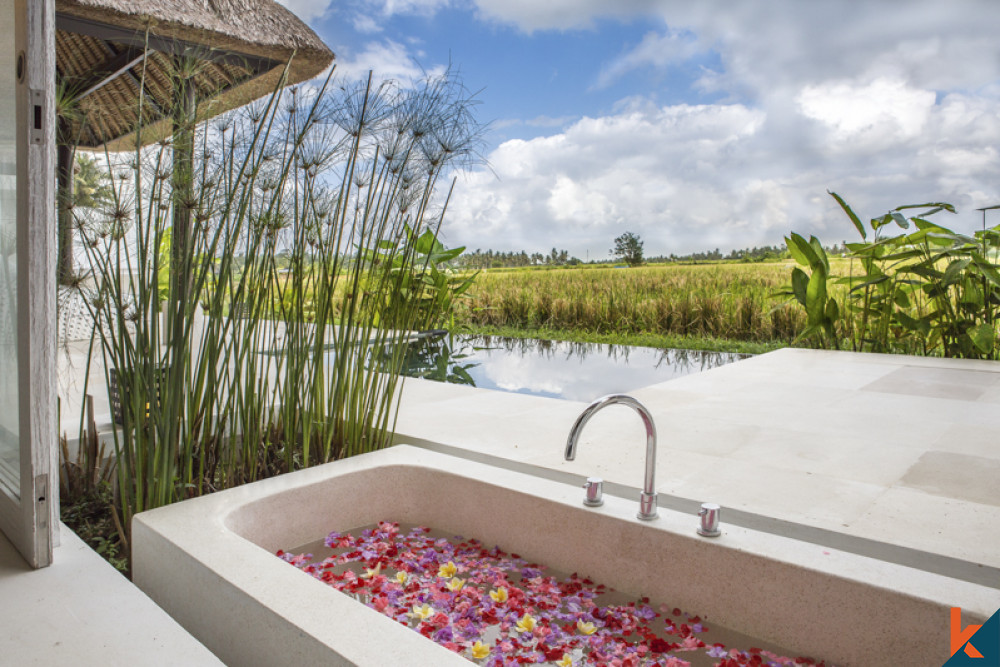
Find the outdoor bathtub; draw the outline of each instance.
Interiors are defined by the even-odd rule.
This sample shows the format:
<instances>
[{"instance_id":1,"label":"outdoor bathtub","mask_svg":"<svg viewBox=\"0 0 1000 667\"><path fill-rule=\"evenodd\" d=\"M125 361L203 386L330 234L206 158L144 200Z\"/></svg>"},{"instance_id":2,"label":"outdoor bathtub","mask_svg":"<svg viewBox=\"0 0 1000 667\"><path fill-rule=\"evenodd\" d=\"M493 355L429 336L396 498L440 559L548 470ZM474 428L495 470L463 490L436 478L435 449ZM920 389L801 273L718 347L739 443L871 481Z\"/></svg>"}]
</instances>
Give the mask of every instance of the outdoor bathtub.
<instances>
[{"instance_id":1,"label":"outdoor bathtub","mask_svg":"<svg viewBox=\"0 0 1000 667\"><path fill-rule=\"evenodd\" d=\"M276 558L274 552L312 542L335 530L344 531L386 520L431 526L519 552L523 557L564 571L577 571L632 595L645 595L750 635L837 664L940 665L949 655L949 607L963 607L963 624L980 623L994 611L997 590L788 538L726 525L720 538L708 539L696 535L697 517L661 508L658 520L636 520L637 501L607 496L603 507L584 508L582 488L403 445L138 514L133 521L134 582L224 662L235 665L469 665L466 660Z\"/></svg>"}]
</instances>

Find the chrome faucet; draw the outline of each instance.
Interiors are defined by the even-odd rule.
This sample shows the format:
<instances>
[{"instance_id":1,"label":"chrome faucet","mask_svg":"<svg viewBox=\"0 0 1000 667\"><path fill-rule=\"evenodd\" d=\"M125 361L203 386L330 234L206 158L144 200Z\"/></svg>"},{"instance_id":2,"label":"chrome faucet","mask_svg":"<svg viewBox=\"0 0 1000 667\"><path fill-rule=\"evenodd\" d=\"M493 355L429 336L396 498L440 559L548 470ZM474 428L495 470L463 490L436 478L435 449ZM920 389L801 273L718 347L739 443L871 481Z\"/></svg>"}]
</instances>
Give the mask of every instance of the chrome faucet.
<instances>
[{"instance_id":1,"label":"chrome faucet","mask_svg":"<svg viewBox=\"0 0 1000 667\"><path fill-rule=\"evenodd\" d=\"M639 500L640 507L637 517L643 520L651 520L657 518L657 497L654 480L655 474L656 432L652 416L646 407L637 400L625 394L613 394L596 399L581 413L571 428L567 441L564 459L568 461L574 460L579 437L584 426L595 413L610 405L622 404L632 408L641 416L646 432L646 452L644 482L644 487Z\"/></svg>"}]
</instances>

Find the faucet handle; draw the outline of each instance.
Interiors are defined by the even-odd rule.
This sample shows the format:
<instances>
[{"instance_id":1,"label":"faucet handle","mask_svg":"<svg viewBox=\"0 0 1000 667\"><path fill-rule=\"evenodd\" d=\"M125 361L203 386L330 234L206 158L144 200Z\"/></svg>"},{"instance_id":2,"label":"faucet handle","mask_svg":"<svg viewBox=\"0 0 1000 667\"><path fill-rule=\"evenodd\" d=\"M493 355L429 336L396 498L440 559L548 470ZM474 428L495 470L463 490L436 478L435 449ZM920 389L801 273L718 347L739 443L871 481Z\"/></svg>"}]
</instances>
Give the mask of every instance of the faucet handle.
<instances>
[{"instance_id":1,"label":"faucet handle","mask_svg":"<svg viewBox=\"0 0 1000 667\"><path fill-rule=\"evenodd\" d=\"M697 530L698 534L707 537L717 537L721 535L721 530L719 529L721 508L718 504L712 503L703 503L699 512L700 519L700 524Z\"/></svg>"},{"instance_id":2,"label":"faucet handle","mask_svg":"<svg viewBox=\"0 0 1000 667\"><path fill-rule=\"evenodd\" d=\"M585 506L595 507L603 505L603 479L598 477L588 477L583 487L586 491L584 502Z\"/></svg>"}]
</instances>

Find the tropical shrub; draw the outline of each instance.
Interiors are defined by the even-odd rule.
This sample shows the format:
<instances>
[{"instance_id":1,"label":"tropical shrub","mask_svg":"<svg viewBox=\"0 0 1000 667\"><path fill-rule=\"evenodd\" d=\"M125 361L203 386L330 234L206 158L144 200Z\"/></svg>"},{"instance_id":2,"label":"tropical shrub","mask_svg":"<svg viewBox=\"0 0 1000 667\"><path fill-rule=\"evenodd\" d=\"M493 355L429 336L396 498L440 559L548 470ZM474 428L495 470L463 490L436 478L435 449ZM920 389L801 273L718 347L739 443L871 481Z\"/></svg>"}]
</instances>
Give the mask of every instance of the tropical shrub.
<instances>
[{"instance_id":1,"label":"tropical shrub","mask_svg":"<svg viewBox=\"0 0 1000 667\"><path fill-rule=\"evenodd\" d=\"M955 213L953 205L939 202L901 206L869 220L872 239L860 218L838 194L831 193L862 238L861 242L846 244L852 260L850 275L831 280L827 272L815 272L806 280L801 269L793 269L791 287L781 291L806 308L810 325L801 337L814 336L820 329L838 347L838 335L845 339L853 350L941 355L947 357L997 359L998 353L996 342L1000 299L1000 273L994 261L1000 248L1000 227L984 228L971 236L958 233L929 219L942 212ZM813 267L817 261L821 266L826 258L807 251L821 246L814 237L809 243L794 233L786 241L798 263ZM828 281L842 286L839 307L827 286ZM892 226L905 231L894 236L885 234ZM827 306L820 307L820 299L825 298Z\"/></svg>"},{"instance_id":2,"label":"tropical shrub","mask_svg":"<svg viewBox=\"0 0 1000 667\"><path fill-rule=\"evenodd\" d=\"M454 328L458 300L467 298L467 293L479 273L460 273L449 267L449 263L464 252L465 247L447 249L438 239L434 230L428 229L418 235L407 225L404 251L400 252L388 242L383 242L371 249L361 249L362 256L380 271L388 272L388 277L396 287L388 293L387 310L394 310L403 302L411 301L415 306L414 325L420 329L427 329L444 325ZM382 275L374 270L371 275L372 279L378 279Z\"/></svg>"}]
</instances>

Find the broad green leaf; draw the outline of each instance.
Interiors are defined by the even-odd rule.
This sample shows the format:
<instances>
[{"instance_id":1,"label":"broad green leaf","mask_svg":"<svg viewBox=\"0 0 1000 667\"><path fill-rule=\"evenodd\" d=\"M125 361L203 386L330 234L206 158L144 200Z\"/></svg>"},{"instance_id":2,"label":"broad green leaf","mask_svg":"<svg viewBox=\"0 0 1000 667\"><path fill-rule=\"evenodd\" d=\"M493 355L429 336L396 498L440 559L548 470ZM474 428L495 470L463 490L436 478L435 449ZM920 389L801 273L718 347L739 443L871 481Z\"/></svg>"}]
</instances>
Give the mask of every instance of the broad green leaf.
<instances>
[{"instance_id":1,"label":"broad green leaf","mask_svg":"<svg viewBox=\"0 0 1000 667\"><path fill-rule=\"evenodd\" d=\"M923 285L922 290L931 298L948 298L948 293L947 288L943 287L940 283L932 282Z\"/></svg>"},{"instance_id":2,"label":"broad green leaf","mask_svg":"<svg viewBox=\"0 0 1000 667\"><path fill-rule=\"evenodd\" d=\"M927 234L923 238L937 246L952 246L959 242L952 233L938 230L932 231L927 229Z\"/></svg>"},{"instance_id":3,"label":"broad green leaf","mask_svg":"<svg viewBox=\"0 0 1000 667\"><path fill-rule=\"evenodd\" d=\"M798 341L807 339L818 331L820 327L816 324L808 324L802 331L795 339L796 343Z\"/></svg>"},{"instance_id":4,"label":"broad green leaf","mask_svg":"<svg viewBox=\"0 0 1000 667\"><path fill-rule=\"evenodd\" d=\"M923 230L944 230L934 223L920 217L915 216L910 219L915 225L918 229Z\"/></svg>"},{"instance_id":5,"label":"broad green leaf","mask_svg":"<svg viewBox=\"0 0 1000 667\"><path fill-rule=\"evenodd\" d=\"M882 275L875 278L867 280L856 285L852 287L850 291L853 292L875 285L885 282L891 279L888 277L890 276Z\"/></svg>"},{"instance_id":6,"label":"broad green leaf","mask_svg":"<svg viewBox=\"0 0 1000 667\"><path fill-rule=\"evenodd\" d=\"M878 230L879 228L889 224L893 221L891 214L886 214L878 218L872 218L870 222L873 230Z\"/></svg>"},{"instance_id":7,"label":"broad green leaf","mask_svg":"<svg viewBox=\"0 0 1000 667\"><path fill-rule=\"evenodd\" d=\"M940 280L943 276L942 272L923 264L919 264L917 265L913 265L901 267L898 270L899 273L914 273L916 274L932 280Z\"/></svg>"},{"instance_id":8,"label":"broad green leaf","mask_svg":"<svg viewBox=\"0 0 1000 667\"><path fill-rule=\"evenodd\" d=\"M434 246L439 245L433 232L428 229L417 238L413 249L418 253L425 255L429 255L438 249Z\"/></svg>"},{"instance_id":9,"label":"broad green leaf","mask_svg":"<svg viewBox=\"0 0 1000 667\"><path fill-rule=\"evenodd\" d=\"M926 336L930 330L930 323L922 319L920 320L915 319L901 311L897 311L894 315L897 322L908 330L918 332Z\"/></svg>"},{"instance_id":10,"label":"broad green leaf","mask_svg":"<svg viewBox=\"0 0 1000 667\"><path fill-rule=\"evenodd\" d=\"M815 236L811 236L809 242L814 252L821 263L827 275L829 274L829 262L825 251L819 239Z\"/></svg>"},{"instance_id":11,"label":"broad green leaf","mask_svg":"<svg viewBox=\"0 0 1000 667\"><path fill-rule=\"evenodd\" d=\"M996 266L986 260L983 256L976 252L972 252L971 255L979 272L991 283L996 286L1000 287L1000 271L997 270Z\"/></svg>"},{"instance_id":12,"label":"broad green leaf","mask_svg":"<svg viewBox=\"0 0 1000 667\"><path fill-rule=\"evenodd\" d=\"M809 278L805 272L797 267L792 270L792 293L801 305L806 306L806 300L807 286L809 282Z\"/></svg>"},{"instance_id":13,"label":"broad green leaf","mask_svg":"<svg viewBox=\"0 0 1000 667\"><path fill-rule=\"evenodd\" d=\"M455 248L453 249L442 250L434 252L431 256L431 260L434 264L438 264L449 261L459 256L464 252L464 248Z\"/></svg>"},{"instance_id":14,"label":"broad green leaf","mask_svg":"<svg viewBox=\"0 0 1000 667\"><path fill-rule=\"evenodd\" d=\"M873 244L871 248L870 256L876 259L882 258L886 254L890 252L890 248L886 244L882 243Z\"/></svg>"},{"instance_id":15,"label":"broad green leaf","mask_svg":"<svg viewBox=\"0 0 1000 667\"><path fill-rule=\"evenodd\" d=\"M838 203L848 216L863 239L866 239L866 230L858 217L854 212L839 195L831 191L827 191Z\"/></svg>"},{"instance_id":16,"label":"broad green leaf","mask_svg":"<svg viewBox=\"0 0 1000 667\"><path fill-rule=\"evenodd\" d=\"M806 308L809 322L816 325L822 321L827 298L826 287L826 276L820 271L814 271L810 278L807 286L806 301Z\"/></svg>"},{"instance_id":17,"label":"broad green leaf","mask_svg":"<svg viewBox=\"0 0 1000 667\"><path fill-rule=\"evenodd\" d=\"M931 266L936 266L937 263L943 260L949 261L953 254L953 248L947 249L931 254L929 258L921 263Z\"/></svg>"},{"instance_id":18,"label":"broad green leaf","mask_svg":"<svg viewBox=\"0 0 1000 667\"><path fill-rule=\"evenodd\" d=\"M960 281L965 268L971 263L971 259L960 259L950 263L947 268L941 281L942 287L947 287Z\"/></svg>"},{"instance_id":19,"label":"broad green leaf","mask_svg":"<svg viewBox=\"0 0 1000 667\"><path fill-rule=\"evenodd\" d=\"M923 254L923 250L912 248L887 255L883 259L891 261L896 261L908 259L916 257L921 257ZM922 232L918 232L913 235L920 234Z\"/></svg>"},{"instance_id":20,"label":"broad green leaf","mask_svg":"<svg viewBox=\"0 0 1000 667\"><path fill-rule=\"evenodd\" d=\"M960 302L964 305L966 310L972 313L979 313L984 303L983 292L974 284L965 284Z\"/></svg>"},{"instance_id":21,"label":"broad green leaf","mask_svg":"<svg viewBox=\"0 0 1000 667\"><path fill-rule=\"evenodd\" d=\"M894 211L899 211L917 208L932 208L935 210L924 215L929 215L941 210L947 210L953 213L955 212L955 208L950 204L942 202L936 202L916 205L918 204L898 206Z\"/></svg>"},{"instance_id":22,"label":"broad green leaf","mask_svg":"<svg viewBox=\"0 0 1000 667\"><path fill-rule=\"evenodd\" d=\"M898 310L894 315L895 320L906 329L913 331L917 330L918 321L907 314Z\"/></svg>"},{"instance_id":23,"label":"broad green leaf","mask_svg":"<svg viewBox=\"0 0 1000 667\"><path fill-rule=\"evenodd\" d=\"M459 383L471 386L476 386L475 381L473 378L465 369L469 367L474 367L479 364L470 364L464 367L455 366L453 369L454 375L462 381Z\"/></svg>"},{"instance_id":24,"label":"broad green leaf","mask_svg":"<svg viewBox=\"0 0 1000 667\"><path fill-rule=\"evenodd\" d=\"M975 247L979 245L976 239L965 235L952 232L939 227L939 230L928 233L927 238L940 244L955 244L964 243Z\"/></svg>"},{"instance_id":25,"label":"broad green leaf","mask_svg":"<svg viewBox=\"0 0 1000 667\"><path fill-rule=\"evenodd\" d=\"M899 213L894 211L890 214L898 226L904 229L908 229L910 227L909 222L906 217Z\"/></svg>"},{"instance_id":26,"label":"broad green leaf","mask_svg":"<svg viewBox=\"0 0 1000 667\"><path fill-rule=\"evenodd\" d=\"M788 237L786 237L786 244L793 258L798 263L813 268L820 263L810 243L803 237L794 232Z\"/></svg>"},{"instance_id":27,"label":"broad green leaf","mask_svg":"<svg viewBox=\"0 0 1000 667\"><path fill-rule=\"evenodd\" d=\"M829 298L826 305L825 314L827 321L830 323L836 322L840 316L839 308L837 303L834 298Z\"/></svg>"},{"instance_id":28,"label":"broad green leaf","mask_svg":"<svg viewBox=\"0 0 1000 667\"><path fill-rule=\"evenodd\" d=\"M966 332L975 347L981 352L985 354L991 352L993 348L995 339L995 330L989 323L982 323L970 329Z\"/></svg>"}]
</instances>

